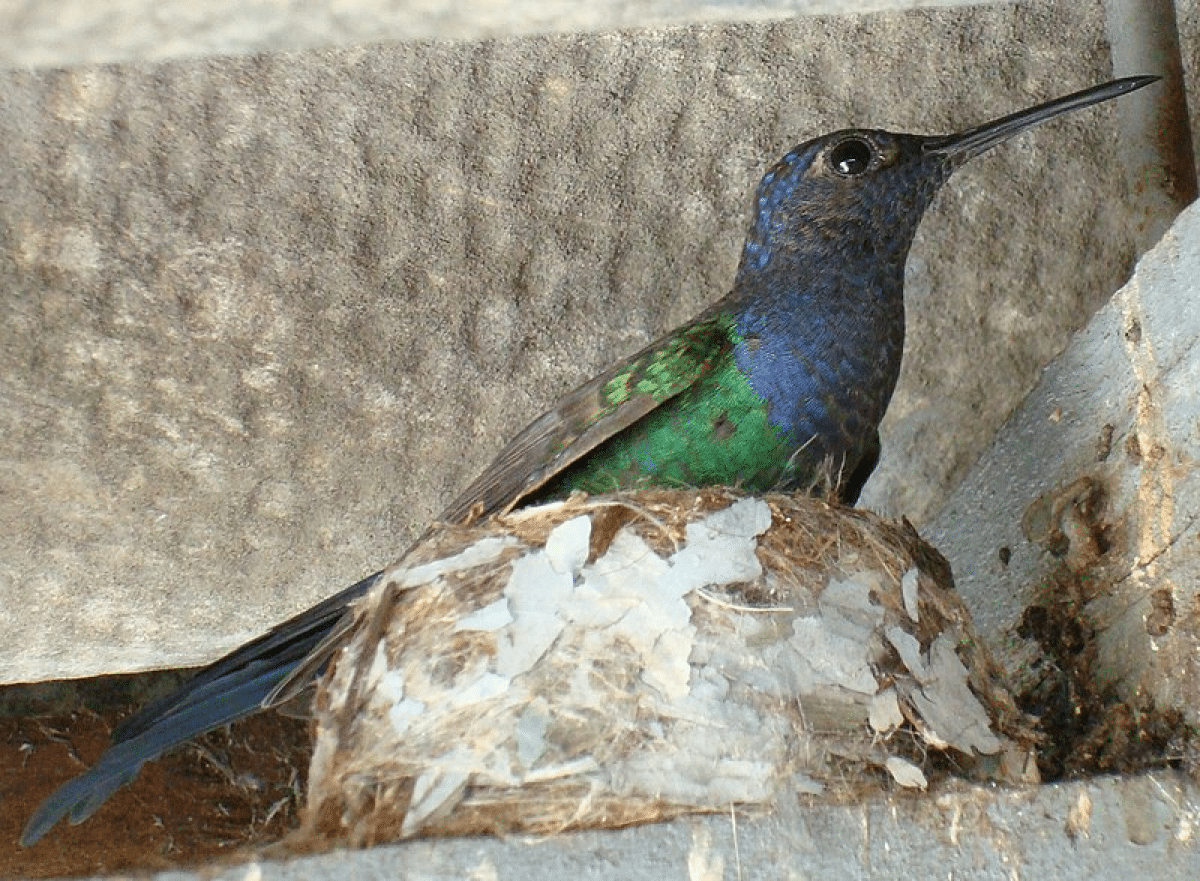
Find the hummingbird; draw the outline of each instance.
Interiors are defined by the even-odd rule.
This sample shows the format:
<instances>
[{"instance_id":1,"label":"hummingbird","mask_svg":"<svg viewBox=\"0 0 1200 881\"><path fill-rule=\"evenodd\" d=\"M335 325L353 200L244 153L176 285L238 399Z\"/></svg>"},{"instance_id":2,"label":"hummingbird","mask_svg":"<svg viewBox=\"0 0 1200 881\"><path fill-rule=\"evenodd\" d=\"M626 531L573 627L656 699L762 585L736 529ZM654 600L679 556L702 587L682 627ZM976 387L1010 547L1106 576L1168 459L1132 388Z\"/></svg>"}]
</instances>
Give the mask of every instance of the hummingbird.
<instances>
[{"instance_id":1,"label":"hummingbird","mask_svg":"<svg viewBox=\"0 0 1200 881\"><path fill-rule=\"evenodd\" d=\"M906 259L922 216L947 178L971 159L1041 122L1145 87L1159 78L1139 75L1098 85L954 134L927 136L868 129L841 130L806 141L788 152L765 173L753 199L750 224L731 291L690 321L575 389L515 437L484 472L444 509L438 522L462 523L579 491L600 493L649 487L737 486L750 491L792 491L821 494L853 505L880 456L879 427L898 379L905 333L903 286ZM41 839L63 816L78 824L90 816L146 762L206 731L292 698L315 679L334 655L351 618L345 612L383 573L374 573L205 667L178 691L141 709L113 729L112 744L92 768L52 792L30 819L20 840L25 847Z\"/></svg>"}]
</instances>

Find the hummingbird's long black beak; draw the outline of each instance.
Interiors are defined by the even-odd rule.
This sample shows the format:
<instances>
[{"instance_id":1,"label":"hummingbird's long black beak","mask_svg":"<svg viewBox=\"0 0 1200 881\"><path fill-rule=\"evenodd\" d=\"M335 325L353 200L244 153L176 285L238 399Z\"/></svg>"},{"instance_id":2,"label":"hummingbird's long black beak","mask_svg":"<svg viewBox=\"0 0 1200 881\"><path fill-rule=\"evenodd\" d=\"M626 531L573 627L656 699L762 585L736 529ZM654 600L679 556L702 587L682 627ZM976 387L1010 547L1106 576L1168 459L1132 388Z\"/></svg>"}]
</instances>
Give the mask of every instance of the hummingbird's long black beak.
<instances>
[{"instance_id":1,"label":"hummingbird's long black beak","mask_svg":"<svg viewBox=\"0 0 1200 881\"><path fill-rule=\"evenodd\" d=\"M1124 95L1157 81L1158 76L1139 76L1115 80L1034 106L956 134L928 140L923 147L926 153L941 154L955 166L959 165L1027 129L1064 113Z\"/></svg>"}]
</instances>

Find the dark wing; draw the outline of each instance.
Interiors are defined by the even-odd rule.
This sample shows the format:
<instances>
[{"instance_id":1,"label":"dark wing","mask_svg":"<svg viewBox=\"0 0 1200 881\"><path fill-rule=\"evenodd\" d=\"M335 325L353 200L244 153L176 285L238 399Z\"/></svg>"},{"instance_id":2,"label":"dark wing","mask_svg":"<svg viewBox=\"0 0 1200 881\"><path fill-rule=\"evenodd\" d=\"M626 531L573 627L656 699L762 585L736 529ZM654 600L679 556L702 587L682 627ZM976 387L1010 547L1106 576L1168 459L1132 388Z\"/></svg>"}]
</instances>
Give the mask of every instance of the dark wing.
<instances>
[{"instance_id":1,"label":"dark wing","mask_svg":"<svg viewBox=\"0 0 1200 881\"><path fill-rule=\"evenodd\" d=\"M74 824L89 818L117 789L134 778L143 764L196 736L259 710L286 677L341 621L349 604L367 591L380 573L376 573L283 623L207 667L172 694L143 708L114 729L113 743L92 768L58 788L39 807L25 827L19 843L27 847L40 839L65 815Z\"/></svg>"},{"instance_id":2,"label":"dark wing","mask_svg":"<svg viewBox=\"0 0 1200 881\"><path fill-rule=\"evenodd\" d=\"M31 817L20 839L23 847L35 843L66 815L76 824L93 814L119 787L133 780L143 764L196 736L289 698L319 672L337 647L350 619L345 613L351 603L367 592L380 573L374 574L283 623L203 669L176 692L145 707L114 729L113 743L92 768L53 792ZM726 322L708 315L666 337L574 391L515 438L480 477L444 511L440 519L447 523L507 510L578 459L705 376L731 348Z\"/></svg>"},{"instance_id":3,"label":"dark wing","mask_svg":"<svg viewBox=\"0 0 1200 881\"><path fill-rule=\"evenodd\" d=\"M437 520L454 524L506 511L584 456L708 374L732 348L727 322L720 316L705 316L675 331L569 393L510 442L476 480L445 509ZM330 628L328 634L277 686L266 700L268 706L290 700L318 674L338 649L353 620L348 616Z\"/></svg>"},{"instance_id":4,"label":"dark wing","mask_svg":"<svg viewBox=\"0 0 1200 881\"><path fill-rule=\"evenodd\" d=\"M881 453L881 441L877 428L867 440L864 450L850 475L837 489L837 497L842 504L849 506L855 505L865 484L875 469L880 459Z\"/></svg>"},{"instance_id":5,"label":"dark wing","mask_svg":"<svg viewBox=\"0 0 1200 881\"><path fill-rule=\"evenodd\" d=\"M718 315L707 315L675 331L568 394L512 440L475 481L443 511L440 521L452 523L508 510L585 455L705 377L732 348L728 322Z\"/></svg>"},{"instance_id":6,"label":"dark wing","mask_svg":"<svg viewBox=\"0 0 1200 881\"><path fill-rule=\"evenodd\" d=\"M272 662L273 666L286 669L293 665L317 644L339 620L350 603L366 593L381 572L377 572L276 626L261 636L238 647L229 654L205 667L176 691L143 707L117 725L112 732L112 741L117 743L136 737L152 726L160 726L181 709L210 697L219 700L221 684L233 684L245 677L255 678L248 668L259 662Z\"/></svg>"}]
</instances>

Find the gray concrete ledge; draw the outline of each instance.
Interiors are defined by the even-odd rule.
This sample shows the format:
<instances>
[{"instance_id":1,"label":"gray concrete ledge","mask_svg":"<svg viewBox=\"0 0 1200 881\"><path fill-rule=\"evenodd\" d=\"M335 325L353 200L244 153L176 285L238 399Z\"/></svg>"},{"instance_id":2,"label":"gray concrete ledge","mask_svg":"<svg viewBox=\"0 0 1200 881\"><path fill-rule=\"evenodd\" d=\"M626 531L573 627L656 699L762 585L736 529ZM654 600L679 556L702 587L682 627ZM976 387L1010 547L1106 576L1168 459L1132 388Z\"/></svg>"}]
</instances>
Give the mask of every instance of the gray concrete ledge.
<instances>
[{"instance_id":1,"label":"gray concrete ledge","mask_svg":"<svg viewBox=\"0 0 1200 881\"><path fill-rule=\"evenodd\" d=\"M1186 210L1154 249L1142 258L1135 274L1045 372L1040 383L1002 429L994 446L981 458L928 531L928 538L950 559L959 588L983 636L1009 670L1019 692L1048 687L1063 677L1075 688L1104 693L1139 712L1175 711L1194 730L1200 730L1200 581L1196 548L1200 533L1200 447L1196 428L1200 421L1200 313L1193 307L1200 290L1200 203ZM1063 628L1077 629L1080 638L1067 650L1060 642Z\"/></svg>"},{"instance_id":2,"label":"gray concrete ledge","mask_svg":"<svg viewBox=\"0 0 1200 881\"><path fill-rule=\"evenodd\" d=\"M13 0L0 7L0 67L65 66L123 61L288 51L414 39L474 39L520 35L678 26L705 23L778 19L801 14L851 14L875 11L968 5L979 0L633 0L352 0L206 0L110 0L101 4L73 0Z\"/></svg>"},{"instance_id":3,"label":"gray concrete ledge","mask_svg":"<svg viewBox=\"0 0 1200 881\"><path fill-rule=\"evenodd\" d=\"M1016 791L970 788L928 796L899 796L852 806L797 804L770 816L714 815L622 830L570 834L537 839L439 839L289 860L258 862L227 869L164 873L160 881L187 881L194 878L234 881L371 877L434 881L570 878L576 881L688 879L694 881L824 878L853 879L889 878L1022 879L1099 879L1103 881L1178 879L1200 875L1197 825L1200 820L1200 791L1180 775L1158 774L1127 779L1103 779Z\"/></svg>"}]
</instances>

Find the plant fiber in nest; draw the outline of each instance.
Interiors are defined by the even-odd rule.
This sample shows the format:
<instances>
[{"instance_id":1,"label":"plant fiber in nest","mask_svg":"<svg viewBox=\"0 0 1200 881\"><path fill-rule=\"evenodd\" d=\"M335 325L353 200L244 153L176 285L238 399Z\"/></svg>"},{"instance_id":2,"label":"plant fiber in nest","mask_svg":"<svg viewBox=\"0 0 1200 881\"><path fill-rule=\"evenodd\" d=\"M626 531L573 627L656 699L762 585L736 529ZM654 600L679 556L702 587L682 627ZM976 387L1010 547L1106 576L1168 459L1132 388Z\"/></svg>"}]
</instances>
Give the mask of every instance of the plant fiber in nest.
<instances>
[{"instance_id":1,"label":"plant fiber in nest","mask_svg":"<svg viewBox=\"0 0 1200 881\"><path fill-rule=\"evenodd\" d=\"M548 832L654 821L684 813L728 810L731 804L768 809L780 798L856 799L899 787L920 791L948 773L1007 779L1025 776L1034 737L973 630L946 563L910 526L800 495L750 496L724 489L641 492L570 500L513 512L475 525L439 527L387 572L358 606L345 646L321 684L315 705L317 741L310 774L309 798L298 839L364 845L422 834Z\"/></svg>"}]
</instances>

